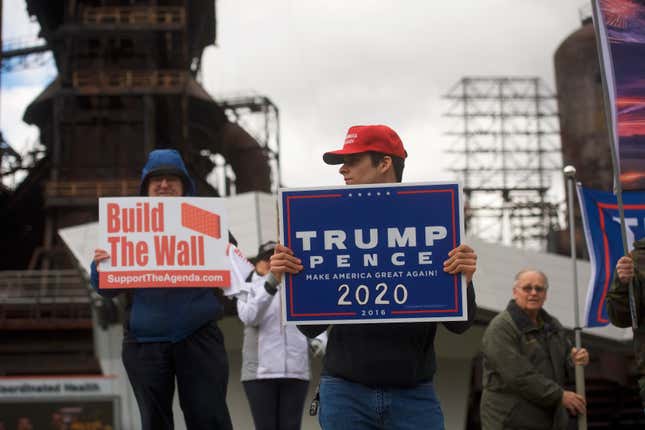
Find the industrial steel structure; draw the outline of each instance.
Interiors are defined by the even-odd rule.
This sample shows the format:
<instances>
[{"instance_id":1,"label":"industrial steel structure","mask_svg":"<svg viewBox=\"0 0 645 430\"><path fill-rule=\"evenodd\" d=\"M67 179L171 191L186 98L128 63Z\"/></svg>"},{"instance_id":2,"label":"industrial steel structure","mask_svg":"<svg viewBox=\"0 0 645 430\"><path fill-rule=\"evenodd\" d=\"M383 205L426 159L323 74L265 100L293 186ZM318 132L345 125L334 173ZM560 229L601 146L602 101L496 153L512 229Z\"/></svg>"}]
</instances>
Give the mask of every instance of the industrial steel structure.
<instances>
[{"instance_id":1,"label":"industrial steel structure","mask_svg":"<svg viewBox=\"0 0 645 430\"><path fill-rule=\"evenodd\" d=\"M458 155L451 170L457 172L462 182L466 199L465 218L467 230L472 234L501 243L512 244L534 249L545 249L548 233L557 223L557 202L551 200L547 194L550 187L552 173L561 170L558 119L555 96L538 77L464 77L451 88L445 97L451 103L444 115L457 121L457 128L444 133L453 139L447 152Z\"/></svg>"},{"instance_id":2,"label":"industrial steel structure","mask_svg":"<svg viewBox=\"0 0 645 430\"><path fill-rule=\"evenodd\" d=\"M266 96L251 94L244 94L228 97L218 98L218 102L231 122L236 123L253 136L263 150L270 168L271 176L271 191L276 194L281 183L280 167L280 147L279 108ZM215 168L211 176L219 191L220 195L230 195L236 193L236 177L231 165L224 157L216 153L205 151L215 163Z\"/></svg>"},{"instance_id":3,"label":"industrial steel structure","mask_svg":"<svg viewBox=\"0 0 645 430\"><path fill-rule=\"evenodd\" d=\"M3 70L14 70L41 65L48 55L53 57L59 76L25 109L24 121L40 128L39 150L25 158L4 142L1 146L3 179L21 171L25 178L14 187L2 187L0 195L0 220L6 233L0 239L0 247L8 251L0 264L0 284L6 286L0 294L0 329L11 348L0 355L0 375L51 373L100 373L92 348L90 298L86 283L56 233L58 229L97 220L97 199L102 196L125 196L138 194L139 173L148 152L155 148L175 148L181 152L201 196L213 196L250 191L272 191L280 184L278 109L266 96L216 102L197 82L203 48L216 42L216 12L213 0L68 1L26 0L27 12L40 22L40 37L3 44ZM23 338L42 346L41 357L49 353L53 344L43 341L53 329L67 347L51 360L29 360L35 349L21 348ZM265 121L260 130L249 128L258 140L239 125L259 112Z\"/></svg>"}]
</instances>

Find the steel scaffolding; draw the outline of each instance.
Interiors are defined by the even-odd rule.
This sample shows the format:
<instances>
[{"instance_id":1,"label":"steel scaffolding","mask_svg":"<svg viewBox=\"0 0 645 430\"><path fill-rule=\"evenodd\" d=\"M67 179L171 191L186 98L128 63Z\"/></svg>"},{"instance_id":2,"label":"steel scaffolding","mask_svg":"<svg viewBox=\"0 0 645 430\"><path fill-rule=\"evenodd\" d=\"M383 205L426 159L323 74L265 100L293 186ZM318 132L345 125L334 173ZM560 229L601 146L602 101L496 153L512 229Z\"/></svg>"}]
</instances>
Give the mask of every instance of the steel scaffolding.
<instances>
[{"instance_id":1,"label":"steel scaffolding","mask_svg":"<svg viewBox=\"0 0 645 430\"><path fill-rule=\"evenodd\" d=\"M271 183L271 191L276 194L281 184L280 162L279 158L280 144L279 109L267 96L250 94L246 95L239 95L217 98L217 102L225 112L230 121L239 125L253 137L262 149L267 158L270 169ZM215 167L211 177L221 196L234 194L235 175L228 161L218 154L212 154L211 159L215 162Z\"/></svg>"},{"instance_id":2,"label":"steel scaffolding","mask_svg":"<svg viewBox=\"0 0 645 430\"><path fill-rule=\"evenodd\" d=\"M451 169L460 176L466 197L465 216L466 228L469 233L485 239L532 249L545 249L548 233L557 222L557 205L547 193L551 186L552 175L561 170L561 159L556 96L537 77L464 77L451 88L445 97L451 104L444 114L459 124L454 129L445 133L451 140L448 153L457 155Z\"/></svg>"}]
</instances>

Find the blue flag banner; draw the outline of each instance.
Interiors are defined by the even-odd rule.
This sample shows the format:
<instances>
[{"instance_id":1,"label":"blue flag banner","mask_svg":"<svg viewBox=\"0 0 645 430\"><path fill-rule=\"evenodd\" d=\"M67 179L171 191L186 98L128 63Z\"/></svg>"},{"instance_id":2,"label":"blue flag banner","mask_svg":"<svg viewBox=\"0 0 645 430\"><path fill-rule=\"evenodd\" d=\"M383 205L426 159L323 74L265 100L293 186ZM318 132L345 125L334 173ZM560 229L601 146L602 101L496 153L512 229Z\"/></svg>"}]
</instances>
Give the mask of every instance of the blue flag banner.
<instances>
[{"instance_id":1,"label":"blue flag banner","mask_svg":"<svg viewBox=\"0 0 645 430\"><path fill-rule=\"evenodd\" d=\"M613 279L616 262L624 254L620 229L620 222L616 197L613 193L586 189L578 185L578 195L592 271L588 288L585 315L585 327L597 327L609 324L606 306L606 297ZM631 250L633 242L645 236L645 192L637 191L623 192L625 220L627 231L627 240Z\"/></svg>"},{"instance_id":2,"label":"blue flag banner","mask_svg":"<svg viewBox=\"0 0 645 430\"><path fill-rule=\"evenodd\" d=\"M465 282L462 275L449 275L443 271L443 261L447 259L449 251L458 246L463 236L463 211L460 185L453 183L435 184L389 184L280 190L280 216L282 240L302 262L304 269L300 274L285 276L283 289L284 319L287 324L358 323L465 320L467 316Z\"/></svg>"}]
</instances>

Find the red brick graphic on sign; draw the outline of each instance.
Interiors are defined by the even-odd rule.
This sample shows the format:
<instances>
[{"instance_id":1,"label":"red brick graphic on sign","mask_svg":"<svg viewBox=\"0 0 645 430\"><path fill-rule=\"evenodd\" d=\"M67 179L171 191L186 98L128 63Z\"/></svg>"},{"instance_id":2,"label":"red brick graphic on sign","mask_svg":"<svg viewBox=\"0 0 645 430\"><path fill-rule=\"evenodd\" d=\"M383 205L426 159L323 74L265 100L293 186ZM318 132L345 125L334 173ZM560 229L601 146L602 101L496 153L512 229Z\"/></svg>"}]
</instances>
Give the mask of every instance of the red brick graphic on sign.
<instances>
[{"instance_id":1,"label":"red brick graphic on sign","mask_svg":"<svg viewBox=\"0 0 645 430\"><path fill-rule=\"evenodd\" d=\"M220 216L216 214L186 203L182 203L181 208L181 222L182 226L193 230L208 236L218 239L221 237L220 220Z\"/></svg>"}]
</instances>

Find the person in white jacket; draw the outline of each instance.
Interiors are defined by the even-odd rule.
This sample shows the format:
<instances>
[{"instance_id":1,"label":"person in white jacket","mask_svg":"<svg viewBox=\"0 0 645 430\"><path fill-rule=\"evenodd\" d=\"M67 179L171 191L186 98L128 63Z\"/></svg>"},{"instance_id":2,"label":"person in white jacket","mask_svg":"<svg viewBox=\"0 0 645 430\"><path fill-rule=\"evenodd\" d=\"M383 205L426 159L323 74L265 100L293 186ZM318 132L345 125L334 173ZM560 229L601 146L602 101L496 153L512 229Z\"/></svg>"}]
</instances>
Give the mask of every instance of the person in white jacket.
<instances>
[{"instance_id":1,"label":"person in white jacket","mask_svg":"<svg viewBox=\"0 0 645 430\"><path fill-rule=\"evenodd\" d=\"M240 320L245 323L241 378L250 406L256 430L300 430L303 408L310 378L308 340L294 325L282 326L281 321L280 299L276 287L266 281L269 273L269 260L274 251L275 242L268 242L261 245L254 260L255 270L251 271L237 293L237 309ZM310 341L312 350L317 355L322 355L326 341L326 333Z\"/></svg>"}]
</instances>

